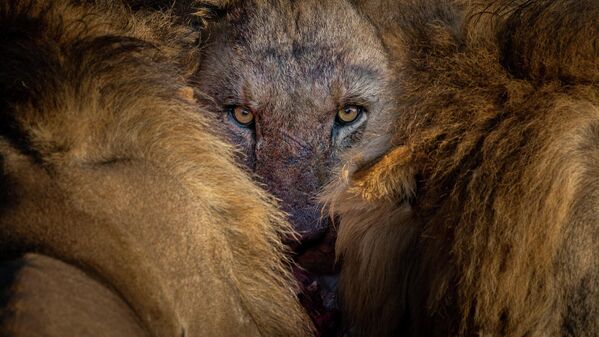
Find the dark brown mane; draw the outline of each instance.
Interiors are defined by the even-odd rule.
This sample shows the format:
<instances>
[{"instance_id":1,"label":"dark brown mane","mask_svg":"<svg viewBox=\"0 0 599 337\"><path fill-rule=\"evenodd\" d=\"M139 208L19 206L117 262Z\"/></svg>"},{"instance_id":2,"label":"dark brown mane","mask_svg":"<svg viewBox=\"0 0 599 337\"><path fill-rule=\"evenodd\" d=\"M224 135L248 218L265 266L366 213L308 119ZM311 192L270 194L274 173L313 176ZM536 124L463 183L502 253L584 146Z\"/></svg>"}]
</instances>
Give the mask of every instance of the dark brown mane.
<instances>
[{"instance_id":1,"label":"dark brown mane","mask_svg":"<svg viewBox=\"0 0 599 337\"><path fill-rule=\"evenodd\" d=\"M495 2L475 6L421 2L403 4L393 17L379 24L397 72L397 107L392 142L397 149L408 148L409 165L381 164L374 170L392 170L393 174L369 174L374 181L364 185L362 177L341 192L339 184L331 186L329 197L342 216L338 245L345 267L343 287L348 309L365 335L392 335L435 336L458 335L534 336L557 335L570 329L575 337L597 329L592 317L598 313L597 301L580 301L579 292L598 294L587 282L597 281L597 259L589 256L597 246L596 214L598 175L590 160L598 155L597 113L599 104L597 43L599 7L595 1L529 1L525 2ZM406 194L381 196L379 201L355 199L357 186L378 186L378 190L394 191L409 190L397 184L418 184L409 215L395 218L391 215L408 205L390 205L388 200L407 201ZM351 211L350 203L362 213L371 208L374 214L357 215ZM411 183L406 166L416 172ZM402 155L397 160L405 161L406 151L396 152ZM574 263L573 255L586 257ZM377 281L374 276L396 279ZM376 322L377 315L389 324Z\"/></svg>"}]
</instances>

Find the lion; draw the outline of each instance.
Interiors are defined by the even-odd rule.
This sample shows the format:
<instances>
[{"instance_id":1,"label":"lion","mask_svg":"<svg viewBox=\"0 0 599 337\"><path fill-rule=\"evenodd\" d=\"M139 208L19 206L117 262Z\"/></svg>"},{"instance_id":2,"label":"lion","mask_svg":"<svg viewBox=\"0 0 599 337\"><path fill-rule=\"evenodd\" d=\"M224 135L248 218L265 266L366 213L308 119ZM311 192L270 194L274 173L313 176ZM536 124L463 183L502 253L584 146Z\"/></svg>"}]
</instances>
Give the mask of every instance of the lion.
<instances>
[{"instance_id":1,"label":"lion","mask_svg":"<svg viewBox=\"0 0 599 337\"><path fill-rule=\"evenodd\" d=\"M395 73L395 105L392 113L378 123L368 121L362 141L347 153L335 179L322 194L333 214L341 218L336 247L342 266L340 284L343 305L355 336L597 336L599 332L599 81L599 2L590 0L456 2L458 1L358 1L357 6L376 24Z\"/></svg>"},{"instance_id":2,"label":"lion","mask_svg":"<svg viewBox=\"0 0 599 337\"><path fill-rule=\"evenodd\" d=\"M126 335L165 336L311 336L312 328L295 295L296 288L282 239L294 235L272 198L235 163L235 152L221 135L207 110L196 102L188 80L197 67L197 33L187 27L175 25L170 16L160 13L137 15L115 1L11 0L0 2L0 186L0 252L4 274L0 328L8 336L49 335L53 336L100 335L114 331ZM78 305L81 310L91 310L86 304L103 297L108 304L93 309L103 314L94 321L95 314L60 315L66 309L60 305ZM111 307L130 312L127 317L106 316ZM86 319L90 325L57 323L51 320L72 320ZM121 327L105 326L113 317ZM46 310L42 313L22 312L28 308ZM31 284L49 285L40 290ZM112 299L101 294L111 292Z\"/></svg>"},{"instance_id":3,"label":"lion","mask_svg":"<svg viewBox=\"0 0 599 337\"><path fill-rule=\"evenodd\" d=\"M334 262L335 226L326 215L316 197L333 175L333 169L339 162L341 154L359 141L367 124L385 115L390 102L390 70L384 49L373 25L348 0L303 0L297 1L275 0L229 1L203 1L196 11L208 14L205 28L201 30L201 60L198 72L198 100L209 107L220 126L224 126L231 142L241 150L239 160L253 176L281 201L281 208L289 214L290 221L301 236L300 245L291 240L298 264L305 270L295 273L305 286L301 297L323 335L334 335L338 325L337 305L335 300L336 276L339 268Z\"/></svg>"}]
</instances>

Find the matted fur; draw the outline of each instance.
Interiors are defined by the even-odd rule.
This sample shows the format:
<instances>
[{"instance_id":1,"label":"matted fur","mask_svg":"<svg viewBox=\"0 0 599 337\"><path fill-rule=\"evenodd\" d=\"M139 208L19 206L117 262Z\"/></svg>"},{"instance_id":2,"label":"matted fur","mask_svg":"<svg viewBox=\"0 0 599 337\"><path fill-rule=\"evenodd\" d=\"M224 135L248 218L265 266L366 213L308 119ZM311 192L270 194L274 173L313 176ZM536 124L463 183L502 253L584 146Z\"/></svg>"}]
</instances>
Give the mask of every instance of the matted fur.
<instances>
[{"instance_id":1,"label":"matted fur","mask_svg":"<svg viewBox=\"0 0 599 337\"><path fill-rule=\"evenodd\" d=\"M345 308L358 336L596 336L599 332L599 176L599 50L597 45L599 8L597 1L552 1L496 1L475 4L437 1L367 2L358 3L379 27L396 71L397 107L387 122L393 125L393 132L381 132L392 141L365 140L362 147L348 154L347 164L324 196L341 220L336 250L343 262L341 286ZM372 135L385 128L384 123L367 125ZM372 158L388 153L380 162Z\"/></svg>"},{"instance_id":2,"label":"matted fur","mask_svg":"<svg viewBox=\"0 0 599 337\"><path fill-rule=\"evenodd\" d=\"M189 97L186 79L194 70L197 55L194 46L197 36L184 28L173 26L169 17L161 14L137 16L111 1L83 4L65 1L10 1L0 2L0 157L2 165L0 207L0 252L4 258L27 252L43 253L77 266L121 294L153 336L310 336L310 326L295 297L281 238L292 232L268 195L254 185L244 172L234 164L232 149L211 130L213 124ZM2 329L17 334L20 327L17 319ZM18 308L3 308L18 315Z\"/></svg>"}]
</instances>

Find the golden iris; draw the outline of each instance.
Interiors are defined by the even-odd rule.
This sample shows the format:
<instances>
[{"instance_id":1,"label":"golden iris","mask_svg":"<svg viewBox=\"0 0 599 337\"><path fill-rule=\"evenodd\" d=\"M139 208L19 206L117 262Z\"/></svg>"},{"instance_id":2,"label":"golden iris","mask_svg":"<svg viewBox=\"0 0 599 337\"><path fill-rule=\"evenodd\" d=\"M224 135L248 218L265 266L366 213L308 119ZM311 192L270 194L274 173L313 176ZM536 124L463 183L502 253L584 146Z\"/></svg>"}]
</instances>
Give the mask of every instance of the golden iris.
<instances>
[{"instance_id":1,"label":"golden iris","mask_svg":"<svg viewBox=\"0 0 599 337\"><path fill-rule=\"evenodd\" d=\"M339 124L348 124L353 122L357 120L358 118L362 113L364 109L363 107L355 105L347 105L338 110L336 119Z\"/></svg>"},{"instance_id":2,"label":"golden iris","mask_svg":"<svg viewBox=\"0 0 599 337\"><path fill-rule=\"evenodd\" d=\"M241 106L236 106L231 108L231 114L233 118L234 118L236 122L244 126L248 126L252 125L255 119L255 117L252 111L251 112L248 108Z\"/></svg>"}]
</instances>

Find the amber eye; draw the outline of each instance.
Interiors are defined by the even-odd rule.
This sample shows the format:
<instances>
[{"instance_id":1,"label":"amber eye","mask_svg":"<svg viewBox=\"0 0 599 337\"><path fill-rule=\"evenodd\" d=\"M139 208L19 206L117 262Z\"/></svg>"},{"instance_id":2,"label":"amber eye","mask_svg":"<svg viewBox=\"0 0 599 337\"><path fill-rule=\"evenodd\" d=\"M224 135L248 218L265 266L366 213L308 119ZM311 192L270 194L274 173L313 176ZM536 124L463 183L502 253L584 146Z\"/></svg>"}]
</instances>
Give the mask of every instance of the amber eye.
<instances>
[{"instance_id":1,"label":"amber eye","mask_svg":"<svg viewBox=\"0 0 599 337\"><path fill-rule=\"evenodd\" d=\"M365 110L363 107L355 105L347 105L339 109L337 113L336 120L338 124L343 125L351 123L357 120L360 116Z\"/></svg>"},{"instance_id":2,"label":"amber eye","mask_svg":"<svg viewBox=\"0 0 599 337\"><path fill-rule=\"evenodd\" d=\"M251 126L254 122L255 117L252 111L245 107L241 106L233 106L229 108L229 112L235 121L241 125L247 127Z\"/></svg>"}]
</instances>

